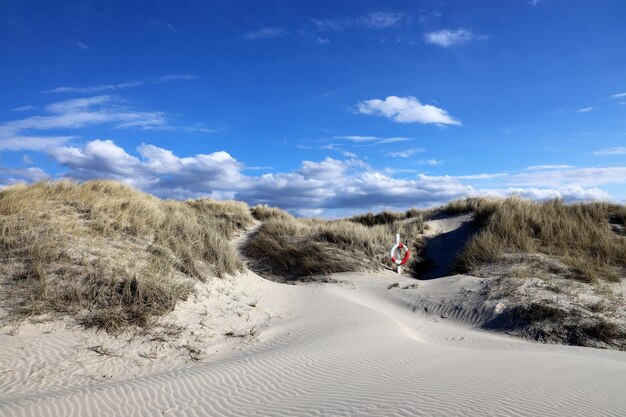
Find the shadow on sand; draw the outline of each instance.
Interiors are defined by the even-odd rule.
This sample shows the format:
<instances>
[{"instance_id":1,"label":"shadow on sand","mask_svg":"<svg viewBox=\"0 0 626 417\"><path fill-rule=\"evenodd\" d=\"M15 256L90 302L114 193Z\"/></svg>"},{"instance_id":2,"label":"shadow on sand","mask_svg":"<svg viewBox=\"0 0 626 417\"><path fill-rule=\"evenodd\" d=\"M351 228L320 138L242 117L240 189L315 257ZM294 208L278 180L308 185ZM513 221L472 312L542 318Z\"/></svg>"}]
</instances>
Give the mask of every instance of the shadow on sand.
<instances>
[{"instance_id":1,"label":"shadow on sand","mask_svg":"<svg viewBox=\"0 0 626 417\"><path fill-rule=\"evenodd\" d=\"M434 279L450 275L458 255L466 243L473 235L477 231L473 221L468 221L463 223L456 229L434 236L427 241L424 253L425 257L423 264L422 272L417 274L416 278L423 280L427 280Z\"/></svg>"}]
</instances>

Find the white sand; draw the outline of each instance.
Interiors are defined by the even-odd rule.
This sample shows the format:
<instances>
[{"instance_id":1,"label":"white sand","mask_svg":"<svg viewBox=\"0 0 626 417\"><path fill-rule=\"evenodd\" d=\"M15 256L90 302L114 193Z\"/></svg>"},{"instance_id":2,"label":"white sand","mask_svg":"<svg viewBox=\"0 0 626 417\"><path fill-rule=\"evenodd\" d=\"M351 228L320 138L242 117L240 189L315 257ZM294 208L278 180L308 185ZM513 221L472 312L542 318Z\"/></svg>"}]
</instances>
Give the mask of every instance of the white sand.
<instances>
[{"instance_id":1,"label":"white sand","mask_svg":"<svg viewBox=\"0 0 626 417\"><path fill-rule=\"evenodd\" d=\"M274 317L253 342L208 357L199 363L128 379L85 385L84 379L58 372L63 383L24 392L3 385L0 409L1 416L80 416L187 415L191 416L252 415L366 415L395 416L406 415L475 416L544 415L575 416L626 415L626 355L622 352L537 344L505 336L472 330L468 324L480 322L490 315L493 305L463 304L464 295L480 289L480 281L474 278L452 277L419 283L418 289L405 288L416 281L389 273L374 275L343 274L336 276L342 283L291 286L265 281L249 273L237 279L242 290L253 287L262 296L258 307ZM40 342L44 336L22 339L21 357L12 352L11 336L2 335L2 369L18 369L30 361L41 364L40 355L60 357L71 348L51 335L45 348ZM456 300L460 307L450 312L435 311L442 300ZM119 360L91 352L102 365ZM36 380L42 370L30 369L26 378ZM132 362L133 351L121 352ZM422 314L429 304L431 315Z\"/></svg>"}]
</instances>

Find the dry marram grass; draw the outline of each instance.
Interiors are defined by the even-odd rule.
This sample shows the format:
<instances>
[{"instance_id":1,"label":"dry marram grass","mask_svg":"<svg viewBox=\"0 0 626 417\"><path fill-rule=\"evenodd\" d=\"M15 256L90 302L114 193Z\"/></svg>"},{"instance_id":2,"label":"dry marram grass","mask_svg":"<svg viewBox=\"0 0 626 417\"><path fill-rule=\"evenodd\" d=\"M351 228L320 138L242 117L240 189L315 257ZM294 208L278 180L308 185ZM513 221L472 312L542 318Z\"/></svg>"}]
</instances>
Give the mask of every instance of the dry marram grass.
<instances>
[{"instance_id":1,"label":"dry marram grass","mask_svg":"<svg viewBox=\"0 0 626 417\"><path fill-rule=\"evenodd\" d=\"M504 253L541 253L552 257L561 261L572 269L573 277L590 282L594 282L600 279L616 282L623 276L626 263L626 237L616 231L626 223L626 206L597 202L588 203L566 204L558 199L545 202L534 202L520 198L492 199L479 198L454 201L443 209L453 213L474 211L480 231L466 246L459 257L459 270L470 271L482 265L498 262Z\"/></svg>"},{"instance_id":2,"label":"dry marram grass","mask_svg":"<svg viewBox=\"0 0 626 417\"><path fill-rule=\"evenodd\" d=\"M130 325L147 325L154 316L173 310L177 300L186 298L196 281L241 271L244 267L227 241L234 233L253 221L246 204L238 202L221 202L205 199L184 202L159 199L112 181L91 181L80 184L68 180L13 186L0 190L0 276L8 279L10 285L9 308L20 315L62 312L76 314L85 326L96 326L109 330L117 330Z\"/></svg>"},{"instance_id":3,"label":"dry marram grass","mask_svg":"<svg viewBox=\"0 0 626 417\"><path fill-rule=\"evenodd\" d=\"M420 247L421 243L420 235L423 231L424 221L415 211L409 221L403 222L399 220L385 221L380 223L350 219L330 221L315 219L298 219L281 210L264 206L253 207L253 213L255 217L266 221L244 246L244 252L252 261L252 266L260 272L289 279L340 272L372 270L379 270L383 265L390 266L388 251L395 239L395 233L401 233L405 241L412 250ZM398 219L406 219L405 215L397 215Z\"/></svg>"}]
</instances>

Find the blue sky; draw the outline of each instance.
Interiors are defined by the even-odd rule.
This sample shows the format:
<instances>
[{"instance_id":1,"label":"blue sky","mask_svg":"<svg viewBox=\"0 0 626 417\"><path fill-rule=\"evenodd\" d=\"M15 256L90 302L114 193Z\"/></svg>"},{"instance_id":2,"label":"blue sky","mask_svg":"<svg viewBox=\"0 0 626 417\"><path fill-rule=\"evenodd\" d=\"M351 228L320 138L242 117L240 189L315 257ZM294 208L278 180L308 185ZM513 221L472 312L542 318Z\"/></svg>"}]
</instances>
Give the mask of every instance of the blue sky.
<instances>
[{"instance_id":1,"label":"blue sky","mask_svg":"<svg viewBox=\"0 0 626 417\"><path fill-rule=\"evenodd\" d=\"M71 2L7 0L0 3L0 186L49 178L114 178L162 197L185 198L206 196L277 205L303 216L340 216L362 211L430 206L470 195L518 195L538 199L560 197L571 201L596 199L626 202L626 3L620 1L511 0L507 1L221 1L141 2L91 1Z\"/></svg>"}]
</instances>

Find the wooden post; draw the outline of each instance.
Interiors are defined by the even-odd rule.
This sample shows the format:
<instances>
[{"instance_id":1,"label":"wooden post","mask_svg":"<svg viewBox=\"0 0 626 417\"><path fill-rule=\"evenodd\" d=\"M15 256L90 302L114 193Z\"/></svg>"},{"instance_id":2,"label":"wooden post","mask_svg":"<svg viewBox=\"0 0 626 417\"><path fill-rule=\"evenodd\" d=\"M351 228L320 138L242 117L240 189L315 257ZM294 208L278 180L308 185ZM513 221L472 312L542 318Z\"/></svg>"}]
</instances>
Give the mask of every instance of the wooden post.
<instances>
[{"instance_id":1,"label":"wooden post","mask_svg":"<svg viewBox=\"0 0 626 417\"><path fill-rule=\"evenodd\" d=\"M402 269L401 265L397 265L397 273L400 274L402 273ZM396 244L400 243L400 235L398 232L396 235Z\"/></svg>"}]
</instances>

